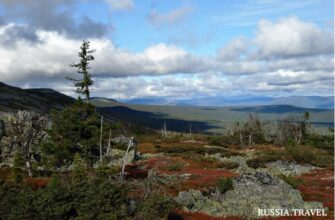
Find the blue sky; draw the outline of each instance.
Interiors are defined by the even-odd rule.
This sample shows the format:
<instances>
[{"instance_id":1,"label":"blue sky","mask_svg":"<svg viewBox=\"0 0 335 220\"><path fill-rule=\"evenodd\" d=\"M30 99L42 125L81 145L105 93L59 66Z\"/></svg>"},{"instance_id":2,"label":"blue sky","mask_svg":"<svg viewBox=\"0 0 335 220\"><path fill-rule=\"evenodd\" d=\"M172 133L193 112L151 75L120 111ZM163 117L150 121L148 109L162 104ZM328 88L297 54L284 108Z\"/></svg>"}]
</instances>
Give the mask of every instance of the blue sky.
<instances>
[{"instance_id":1,"label":"blue sky","mask_svg":"<svg viewBox=\"0 0 335 220\"><path fill-rule=\"evenodd\" d=\"M334 87L334 2L329 0L248 0L242 1L224 0L184 0L25 0L0 0L0 56L4 58L0 62L3 67L0 71L0 81L14 85L25 87L50 87L70 95L75 96L71 83L65 80L66 76L78 77L68 64L77 61L76 55L82 40L87 39L91 41L91 47L96 50L92 71L95 83L92 95L123 99L150 97L162 97L171 99L213 96L255 96L332 95Z\"/></svg>"}]
</instances>

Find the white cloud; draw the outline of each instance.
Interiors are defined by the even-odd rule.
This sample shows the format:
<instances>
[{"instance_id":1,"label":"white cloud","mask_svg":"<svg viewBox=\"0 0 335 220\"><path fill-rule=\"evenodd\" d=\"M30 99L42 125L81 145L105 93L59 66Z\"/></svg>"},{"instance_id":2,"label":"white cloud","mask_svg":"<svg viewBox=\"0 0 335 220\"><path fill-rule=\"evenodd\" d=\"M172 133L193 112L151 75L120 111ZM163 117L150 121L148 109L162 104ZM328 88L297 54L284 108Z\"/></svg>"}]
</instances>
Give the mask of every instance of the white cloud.
<instances>
[{"instance_id":1,"label":"white cloud","mask_svg":"<svg viewBox=\"0 0 335 220\"><path fill-rule=\"evenodd\" d=\"M255 43L258 47L260 56L264 58L280 57L303 56L333 53L334 44L334 37L332 33L328 31L322 30L313 24L300 21L299 19L292 17L283 19L276 23L264 20L259 21L259 28L255 39Z\"/></svg>"},{"instance_id":2,"label":"white cloud","mask_svg":"<svg viewBox=\"0 0 335 220\"><path fill-rule=\"evenodd\" d=\"M133 0L105 0L110 6L112 10L132 10L135 6L135 2L134 4Z\"/></svg>"},{"instance_id":3,"label":"white cloud","mask_svg":"<svg viewBox=\"0 0 335 220\"><path fill-rule=\"evenodd\" d=\"M241 58L242 57L240 56L245 54L248 47L248 40L243 37L239 37L234 39L230 42L224 47L219 49L217 54L218 58L224 61L225 60L237 60Z\"/></svg>"},{"instance_id":4,"label":"white cloud","mask_svg":"<svg viewBox=\"0 0 335 220\"><path fill-rule=\"evenodd\" d=\"M193 7L188 6L184 6L173 10L166 13L161 13L154 9L155 10L152 10L148 16L148 18L151 24L158 26L163 25L169 25L174 24L182 20L194 10Z\"/></svg>"},{"instance_id":5,"label":"white cloud","mask_svg":"<svg viewBox=\"0 0 335 220\"><path fill-rule=\"evenodd\" d=\"M144 75L157 75L181 73L192 73L205 71L211 68L211 61L204 58L193 55L178 47L162 43L150 46L142 52L136 53L120 48L115 47L113 43L107 39L91 39L91 48L97 50L94 54L96 60L92 62L93 72L95 77L120 77ZM67 65L78 60L77 55L81 41L67 38L63 35L53 32L43 31L41 30L36 32L39 42L32 44L28 41L24 39L17 40L15 47L9 49L4 46L0 46L1 65L0 74L0 80L7 81L23 80L36 77L46 77L62 78L74 72L76 72ZM8 26L0 27L0 39L3 32Z\"/></svg>"},{"instance_id":6,"label":"white cloud","mask_svg":"<svg viewBox=\"0 0 335 220\"><path fill-rule=\"evenodd\" d=\"M317 27L297 20L291 22L304 26L296 30L314 30L303 34L295 34L290 44L294 49L283 55L281 48L272 45L276 40L270 40L262 45L258 45L257 40L261 32L266 39L274 38L273 34L265 31L278 30L277 26L286 26L282 20L277 23L268 22L266 29L261 24L255 39L238 38L217 51L217 57L197 56L180 47L163 43L154 44L140 52L134 52L115 46L111 40L106 38L90 38L92 49L96 49L94 55L96 59L92 63L92 71L95 83L93 95L120 99L150 96L179 97L187 98L195 96L216 95L264 94L268 95L303 94L327 94L332 93L334 87L333 83L334 59L332 54L326 54L328 50L324 49L316 49L312 52L306 45L305 39L313 39L317 41L317 45L323 45L323 38L318 38L316 33L327 33L322 29ZM38 41L32 43L28 38L18 38L12 47L0 43L0 81L34 87L50 87L69 94L73 94L71 82L65 80L65 76L76 77L76 71L68 65L79 60L77 55L81 41L69 37L52 31L38 30L35 34ZM8 40L7 29L12 28L14 24L9 24L0 27L0 41ZM276 57L276 59L267 59L267 56ZM253 54L255 50L260 53Z\"/></svg>"}]
</instances>

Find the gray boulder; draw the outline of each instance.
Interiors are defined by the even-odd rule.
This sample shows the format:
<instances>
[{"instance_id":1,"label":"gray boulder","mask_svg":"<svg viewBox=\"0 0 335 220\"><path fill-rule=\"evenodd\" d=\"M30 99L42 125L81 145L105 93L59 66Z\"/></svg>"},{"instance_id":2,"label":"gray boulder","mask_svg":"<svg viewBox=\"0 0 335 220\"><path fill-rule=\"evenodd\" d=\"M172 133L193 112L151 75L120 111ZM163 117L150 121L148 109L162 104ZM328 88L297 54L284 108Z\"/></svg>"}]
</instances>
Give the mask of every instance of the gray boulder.
<instances>
[{"instance_id":1,"label":"gray boulder","mask_svg":"<svg viewBox=\"0 0 335 220\"><path fill-rule=\"evenodd\" d=\"M278 160L280 161L271 162L266 164L266 165L268 172L270 172L276 175L282 174L286 176L298 176L311 171L317 168L317 167L307 164L301 165L303 164L299 164L294 161L286 161Z\"/></svg>"},{"instance_id":2,"label":"gray boulder","mask_svg":"<svg viewBox=\"0 0 335 220\"><path fill-rule=\"evenodd\" d=\"M258 209L285 209L289 210L299 208L303 209L318 208L322 208L322 203L312 202L304 202L299 191L294 189L284 181L266 172L256 172L252 173L245 173L233 179L233 189L221 194L217 191L205 197L200 191L192 190L186 192L182 192L177 196L177 201L184 206L186 210L193 212L202 212L214 216L237 216L248 219L258 217Z\"/></svg>"}]
</instances>

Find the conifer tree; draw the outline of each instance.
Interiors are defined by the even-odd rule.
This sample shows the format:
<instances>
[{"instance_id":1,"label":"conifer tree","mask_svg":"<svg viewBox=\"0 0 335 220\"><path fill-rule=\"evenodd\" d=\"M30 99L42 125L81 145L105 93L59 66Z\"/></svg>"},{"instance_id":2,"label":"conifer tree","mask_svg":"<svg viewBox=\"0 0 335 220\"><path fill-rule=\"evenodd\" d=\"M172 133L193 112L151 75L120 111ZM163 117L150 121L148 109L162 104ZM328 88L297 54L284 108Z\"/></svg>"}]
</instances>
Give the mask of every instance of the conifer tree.
<instances>
[{"instance_id":1,"label":"conifer tree","mask_svg":"<svg viewBox=\"0 0 335 220\"><path fill-rule=\"evenodd\" d=\"M93 80L91 79L91 75L89 72L90 67L89 64L90 61L94 60L93 54L92 56L91 54L96 50L91 50L89 49L90 45L90 42L84 40L80 48L80 52L78 54L79 58L80 56L80 61L79 63L75 63L71 65L70 66L78 69L78 73L82 75L82 78L78 80L77 79L67 78L74 82L75 87L77 87L77 93L84 94L88 103L90 102L90 88L93 84Z\"/></svg>"}]
</instances>

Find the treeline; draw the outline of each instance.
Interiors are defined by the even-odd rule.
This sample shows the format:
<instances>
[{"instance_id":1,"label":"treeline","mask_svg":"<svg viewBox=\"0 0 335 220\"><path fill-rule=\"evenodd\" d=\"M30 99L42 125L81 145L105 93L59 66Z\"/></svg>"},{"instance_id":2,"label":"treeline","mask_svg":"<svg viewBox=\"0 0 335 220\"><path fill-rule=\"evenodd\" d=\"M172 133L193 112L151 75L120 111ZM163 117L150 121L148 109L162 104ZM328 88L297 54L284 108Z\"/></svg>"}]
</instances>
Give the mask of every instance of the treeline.
<instances>
[{"instance_id":1,"label":"treeline","mask_svg":"<svg viewBox=\"0 0 335 220\"><path fill-rule=\"evenodd\" d=\"M309 145L328 150L333 149L334 141L333 128L329 128L328 134L319 134L312 129L309 112L306 112L301 115L293 115L283 118L277 119L274 123L266 120L262 120L255 114L249 114L247 121L243 123L239 122L235 123L232 129L228 131L225 135L209 137L210 143L225 146L230 144L249 147L258 144L271 144L281 146L285 146L289 145L293 146L304 145Z\"/></svg>"}]
</instances>

